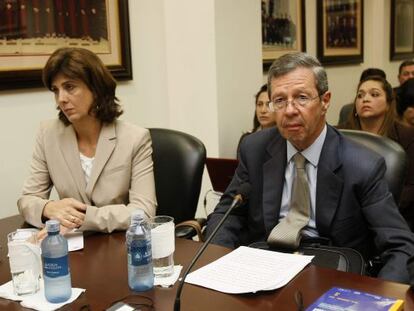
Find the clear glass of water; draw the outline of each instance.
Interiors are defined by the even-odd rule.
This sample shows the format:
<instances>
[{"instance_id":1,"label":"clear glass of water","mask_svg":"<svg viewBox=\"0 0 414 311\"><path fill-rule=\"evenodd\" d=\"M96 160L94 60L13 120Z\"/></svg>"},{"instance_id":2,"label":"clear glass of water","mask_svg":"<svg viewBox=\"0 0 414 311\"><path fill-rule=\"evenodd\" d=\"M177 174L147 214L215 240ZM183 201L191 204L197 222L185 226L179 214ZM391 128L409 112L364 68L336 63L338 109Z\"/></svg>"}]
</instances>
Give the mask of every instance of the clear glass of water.
<instances>
[{"instance_id":1,"label":"clear glass of water","mask_svg":"<svg viewBox=\"0 0 414 311\"><path fill-rule=\"evenodd\" d=\"M14 292L17 295L28 295L36 293L39 289L39 280L41 276L41 269L40 248L37 242L37 230L27 229L19 229L16 231L8 234L8 253Z\"/></svg>"},{"instance_id":2,"label":"clear glass of water","mask_svg":"<svg viewBox=\"0 0 414 311\"><path fill-rule=\"evenodd\" d=\"M175 248L175 231L174 218L169 216L157 216L150 219L152 247L152 254L153 262L154 276L159 277L166 277L172 275L174 271L174 259L173 259Z\"/></svg>"}]
</instances>

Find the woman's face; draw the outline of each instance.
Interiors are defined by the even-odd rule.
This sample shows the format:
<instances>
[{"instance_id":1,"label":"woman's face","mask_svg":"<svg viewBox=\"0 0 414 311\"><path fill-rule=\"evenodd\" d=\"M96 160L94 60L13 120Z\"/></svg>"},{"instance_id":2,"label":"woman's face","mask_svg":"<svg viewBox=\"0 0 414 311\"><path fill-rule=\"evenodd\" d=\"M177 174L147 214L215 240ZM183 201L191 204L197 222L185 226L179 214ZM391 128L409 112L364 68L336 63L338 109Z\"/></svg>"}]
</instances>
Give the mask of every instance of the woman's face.
<instances>
[{"instance_id":1,"label":"woman's face","mask_svg":"<svg viewBox=\"0 0 414 311\"><path fill-rule=\"evenodd\" d=\"M94 103L94 96L92 92L83 81L76 79L71 79L59 73L52 81L52 90L55 96L55 101L60 109L71 123L74 123L94 117L89 113Z\"/></svg>"},{"instance_id":2,"label":"woman's face","mask_svg":"<svg viewBox=\"0 0 414 311\"><path fill-rule=\"evenodd\" d=\"M273 113L268 111L267 103L269 102L269 98L267 92L263 92L259 94L256 104L256 115L259 122L262 128L267 128L275 126L275 120L274 115Z\"/></svg>"},{"instance_id":3,"label":"woman's face","mask_svg":"<svg viewBox=\"0 0 414 311\"><path fill-rule=\"evenodd\" d=\"M356 100L356 111L358 115L361 120L373 118L383 118L388 110L389 108L386 98L386 94L382 86L381 82L377 81L369 80L362 83L359 88L357 93Z\"/></svg>"}]
</instances>

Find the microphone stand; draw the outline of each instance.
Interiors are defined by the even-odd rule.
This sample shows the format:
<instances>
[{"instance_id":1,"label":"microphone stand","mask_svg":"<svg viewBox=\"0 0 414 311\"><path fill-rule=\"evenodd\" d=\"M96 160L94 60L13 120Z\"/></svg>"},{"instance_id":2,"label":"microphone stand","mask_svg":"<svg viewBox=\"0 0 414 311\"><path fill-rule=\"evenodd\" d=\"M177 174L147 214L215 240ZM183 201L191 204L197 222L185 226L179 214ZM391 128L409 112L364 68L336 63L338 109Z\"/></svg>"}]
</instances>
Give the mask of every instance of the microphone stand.
<instances>
[{"instance_id":1,"label":"microphone stand","mask_svg":"<svg viewBox=\"0 0 414 311\"><path fill-rule=\"evenodd\" d=\"M198 259L202 254L212 239L216 234L217 232L221 227L223 223L227 218L230 213L235 207L239 206L242 201L241 197L240 195L240 199L234 202L226 212L216 227L211 234L204 243L199 249L184 273L177 290L176 297L174 305L174 311L179 311L180 309L180 299L181 293L184 283L186 277Z\"/></svg>"}]
</instances>

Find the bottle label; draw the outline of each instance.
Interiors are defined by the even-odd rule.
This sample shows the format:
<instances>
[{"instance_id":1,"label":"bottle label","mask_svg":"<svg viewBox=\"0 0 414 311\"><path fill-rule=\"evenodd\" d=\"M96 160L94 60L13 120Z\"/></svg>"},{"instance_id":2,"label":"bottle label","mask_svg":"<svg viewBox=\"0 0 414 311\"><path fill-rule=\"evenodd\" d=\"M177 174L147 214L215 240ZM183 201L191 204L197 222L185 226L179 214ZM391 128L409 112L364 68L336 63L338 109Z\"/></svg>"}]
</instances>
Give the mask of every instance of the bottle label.
<instances>
[{"instance_id":1,"label":"bottle label","mask_svg":"<svg viewBox=\"0 0 414 311\"><path fill-rule=\"evenodd\" d=\"M128 253L128 264L135 266L145 265L151 263L152 259L152 257L151 244L149 239L145 240L133 240L130 245Z\"/></svg>"},{"instance_id":2,"label":"bottle label","mask_svg":"<svg viewBox=\"0 0 414 311\"><path fill-rule=\"evenodd\" d=\"M45 276L52 278L61 277L69 274L68 261L68 256L66 255L61 257L55 258L43 257L43 271Z\"/></svg>"}]
</instances>

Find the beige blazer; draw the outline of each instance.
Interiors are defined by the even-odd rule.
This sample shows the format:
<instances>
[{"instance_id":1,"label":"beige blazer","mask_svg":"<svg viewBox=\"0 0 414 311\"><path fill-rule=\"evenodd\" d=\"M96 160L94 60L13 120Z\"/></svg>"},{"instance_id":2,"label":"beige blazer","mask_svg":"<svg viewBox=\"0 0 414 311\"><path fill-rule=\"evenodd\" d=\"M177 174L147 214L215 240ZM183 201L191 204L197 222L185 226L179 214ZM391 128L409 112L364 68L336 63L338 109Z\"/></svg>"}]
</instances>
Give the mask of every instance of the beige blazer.
<instances>
[{"instance_id":1,"label":"beige blazer","mask_svg":"<svg viewBox=\"0 0 414 311\"><path fill-rule=\"evenodd\" d=\"M80 157L75 132L71 125L65 126L59 119L42 122L38 132L32 159L30 174L25 182L22 195L17 203L20 214L24 217L27 222L37 227L42 227L42 211L49 198L52 187L54 186L60 198L73 198L87 204L86 216L83 224L80 229L97 231L110 232L114 230L125 230L129 225L131 210L142 209L148 217L156 214L156 198L153 169L151 140L149 131L123 121L116 121L110 125L103 125L99 138L89 183L86 184L84 172L81 167Z\"/></svg>"}]
</instances>

